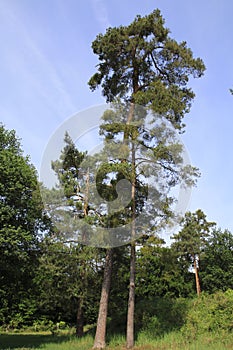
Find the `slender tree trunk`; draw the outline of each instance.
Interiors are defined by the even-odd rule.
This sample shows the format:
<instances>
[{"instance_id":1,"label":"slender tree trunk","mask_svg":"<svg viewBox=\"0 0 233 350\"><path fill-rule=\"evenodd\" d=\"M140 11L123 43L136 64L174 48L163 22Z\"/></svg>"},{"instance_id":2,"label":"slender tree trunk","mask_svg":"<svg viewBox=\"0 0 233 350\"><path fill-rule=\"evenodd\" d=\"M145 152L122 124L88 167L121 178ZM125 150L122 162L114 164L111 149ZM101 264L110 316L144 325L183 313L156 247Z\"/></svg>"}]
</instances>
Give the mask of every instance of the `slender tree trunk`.
<instances>
[{"instance_id":1,"label":"slender tree trunk","mask_svg":"<svg viewBox=\"0 0 233 350\"><path fill-rule=\"evenodd\" d=\"M130 104L129 113L127 119L126 125L130 125L133 120L134 114L135 105L132 101ZM124 132L123 143L127 143L129 140L129 130L127 130L127 126Z\"/></svg>"},{"instance_id":2,"label":"slender tree trunk","mask_svg":"<svg viewBox=\"0 0 233 350\"><path fill-rule=\"evenodd\" d=\"M198 269L199 271L197 264L197 260L195 256L194 259L194 269L195 275L196 287L197 295L200 296L201 291L199 278Z\"/></svg>"},{"instance_id":3,"label":"slender tree trunk","mask_svg":"<svg viewBox=\"0 0 233 350\"><path fill-rule=\"evenodd\" d=\"M128 303L127 324L127 342L126 344L127 348L132 348L134 345L134 320L135 300L135 275L136 255L135 245L132 241L131 246L130 269L130 277L129 296Z\"/></svg>"},{"instance_id":4,"label":"slender tree trunk","mask_svg":"<svg viewBox=\"0 0 233 350\"><path fill-rule=\"evenodd\" d=\"M76 336L78 337L82 337L84 333L84 325L83 308L83 302L82 297L79 301L77 313L77 319L76 332Z\"/></svg>"},{"instance_id":5,"label":"slender tree trunk","mask_svg":"<svg viewBox=\"0 0 233 350\"><path fill-rule=\"evenodd\" d=\"M106 332L107 318L108 306L109 294L110 290L111 278L113 259L113 249L111 248L107 250L106 255L105 265L104 276L102 287L101 295L97 325L94 344L93 348L96 349L104 349L106 346Z\"/></svg>"},{"instance_id":6,"label":"slender tree trunk","mask_svg":"<svg viewBox=\"0 0 233 350\"><path fill-rule=\"evenodd\" d=\"M84 204L84 216L87 216L88 214L88 210L89 194L89 169L87 170L86 179L86 187L85 191Z\"/></svg>"},{"instance_id":7,"label":"slender tree trunk","mask_svg":"<svg viewBox=\"0 0 233 350\"><path fill-rule=\"evenodd\" d=\"M82 272L80 276L82 283L82 294L79 299L77 314L76 325L76 336L78 337L82 337L84 333L84 314L83 310L84 300L84 292L86 295L87 285L87 277L86 264L85 260L82 259L80 263L82 267ZM89 191L89 168L86 175L86 191L84 199L84 215L85 217L88 215L88 211ZM85 242L86 240L86 235L84 230L82 233L82 241ZM83 248L81 249L86 249L82 246Z\"/></svg>"},{"instance_id":8,"label":"slender tree trunk","mask_svg":"<svg viewBox=\"0 0 233 350\"><path fill-rule=\"evenodd\" d=\"M86 263L84 259L82 259L80 263L81 263L82 271L80 275L81 283L82 287L82 291L79 298L78 302L78 306L76 324L76 336L78 337L82 337L84 334L84 304L86 296L88 286L87 285L87 276Z\"/></svg>"},{"instance_id":9,"label":"slender tree trunk","mask_svg":"<svg viewBox=\"0 0 233 350\"><path fill-rule=\"evenodd\" d=\"M135 160L135 148L132 142L132 187L131 191L132 205L132 215L131 238L131 243L130 266L130 276L129 295L128 304L127 323L127 327L126 344L127 348L132 348L134 345L134 321L135 299L135 286L136 264L136 251L135 242L136 230L135 226L136 212L136 203L135 199L136 189L136 183Z\"/></svg>"}]
</instances>

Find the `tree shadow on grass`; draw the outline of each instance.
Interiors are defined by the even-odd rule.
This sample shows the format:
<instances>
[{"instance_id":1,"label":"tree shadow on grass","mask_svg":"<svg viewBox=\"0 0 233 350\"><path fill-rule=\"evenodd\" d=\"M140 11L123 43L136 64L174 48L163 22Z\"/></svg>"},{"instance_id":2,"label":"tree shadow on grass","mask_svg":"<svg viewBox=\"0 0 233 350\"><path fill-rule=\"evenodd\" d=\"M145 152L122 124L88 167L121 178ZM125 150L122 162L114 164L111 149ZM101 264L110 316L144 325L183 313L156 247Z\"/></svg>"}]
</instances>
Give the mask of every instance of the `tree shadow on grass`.
<instances>
[{"instance_id":1,"label":"tree shadow on grass","mask_svg":"<svg viewBox=\"0 0 233 350\"><path fill-rule=\"evenodd\" d=\"M70 336L58 335L59 336L36 334L0 334L0 350L21 349L27 350L31 349L40 348L42 345L50 343L57 343L57 344L61 343L70 339Z\"/></svg>"}]
</instances>

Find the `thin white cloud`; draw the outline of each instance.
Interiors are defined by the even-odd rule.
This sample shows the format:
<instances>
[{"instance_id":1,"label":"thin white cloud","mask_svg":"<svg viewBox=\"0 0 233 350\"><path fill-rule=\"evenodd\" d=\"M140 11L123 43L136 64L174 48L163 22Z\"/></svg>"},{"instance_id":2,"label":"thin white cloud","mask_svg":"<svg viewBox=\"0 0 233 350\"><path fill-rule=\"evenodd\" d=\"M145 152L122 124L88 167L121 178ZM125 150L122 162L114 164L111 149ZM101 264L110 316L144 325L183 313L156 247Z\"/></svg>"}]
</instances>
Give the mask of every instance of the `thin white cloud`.
<instances>
[{"instance_id":1,"label":"thin white cloud","mask_svg":"<svg viewBox=\"0 0 233 350\"><path fill-rule=\"evenodd\" d=\"M92 5L94 12L96 18L102 28L101 28L104 32L108 27L112 27L111 26L108 16L107 10L105 4L103 0L92 0Z\"/></svg>"}]
</instances>

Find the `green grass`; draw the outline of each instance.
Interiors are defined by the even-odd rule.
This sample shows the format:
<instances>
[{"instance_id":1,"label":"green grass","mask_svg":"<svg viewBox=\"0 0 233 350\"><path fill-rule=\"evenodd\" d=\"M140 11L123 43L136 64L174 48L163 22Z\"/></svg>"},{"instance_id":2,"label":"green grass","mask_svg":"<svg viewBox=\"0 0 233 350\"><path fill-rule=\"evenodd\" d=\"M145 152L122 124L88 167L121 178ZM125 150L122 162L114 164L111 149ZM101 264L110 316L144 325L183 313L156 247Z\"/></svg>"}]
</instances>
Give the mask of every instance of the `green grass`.
<instances>
[{"instance_id":1,"label":"green grass","mask_svg":"<svg viewBox=\"0 0 233 350\"><path fill-rule=\"evenodd\" d=\"M90 350L93 345L93 336L87 335L81 339L78 339L73 336L65 335L59 335L53 336L45 333L33 334L0 334L0 349L3 350L80 350ZM233 349L233 336L228 334L224 336L205 334L197 340L189 342L185 341L180 332L172 332L159 339L154 339L144 333L139 333L135 346L135 350L194 350L228 350ZM124 336L114 336L110 338L107 348L109 350L121 350L125 349L125 340Z\"/></svg>"},{"instance_id":2,"label":"green grass","mask_svg":"<svg viewBox=\"0 0 233 350\"><path fill-rule=\"evenodd\" d=\"M171 332L165 335L159 339L154 339L142 333L138 335L137 344L141 346L145 344L152 346L151 349L164 350L222 350L226 350L233 349L233 335L226 334L221 336L218 334L204 334L197 339L188 341L189 340L185 339L181 332L177 331L175 332ZM142 347L138 349L143 349Z\"/></svg>"},{"instance_id":3,"label":"green grass","mask_svg":"<svg viewBox=\"0 0 233 350\"><path fill-rule=\"evenodd\" d=\"M10 334L5 333L0 335L0 350L29 350L33 349L56 350L56 349L63 350L69 350L78 349L87 350L91 348L93 343L93 340L91 336L86 336L82 339L78 339L74 336L62 335L53 335L44 333L34 334L35 333L27 334L24 333L20 334Z\"/></svg>"}]
</instances>

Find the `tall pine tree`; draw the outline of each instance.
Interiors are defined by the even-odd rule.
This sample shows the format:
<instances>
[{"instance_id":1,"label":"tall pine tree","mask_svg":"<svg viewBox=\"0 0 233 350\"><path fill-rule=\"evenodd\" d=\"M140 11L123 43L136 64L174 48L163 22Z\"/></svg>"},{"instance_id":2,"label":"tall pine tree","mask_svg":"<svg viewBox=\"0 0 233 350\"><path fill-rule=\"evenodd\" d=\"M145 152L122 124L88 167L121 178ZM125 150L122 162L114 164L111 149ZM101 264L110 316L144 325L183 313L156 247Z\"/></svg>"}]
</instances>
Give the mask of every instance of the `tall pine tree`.
<instances>
[{"instance_id":1,"label":"tall pine tree","mask_svg":"<svg viewBox=\"0 0 233 350\"><path fill-rule=\"evenodd\" d=\"M199 209L195 213L187 212L182 222L182 228L179 233L176 234L171 238L175 240L171 247L176 251L179 258L184 259L188 263L188 267L192 266L194 270L197 295L199 296L201 292L201 288L199 278L199 270L200 266L201 254L204 250L207 243L207 240L210 234L210 230L216 223L206 221L206 216L203 211Z\"/></svg>"},{"instance_id":2,"label":"tall pine tree","mask_svg":"<svg viewBox=\"0 0 233 350\"><path fill-rule=\"evenodd\" d=\"M100 85L107 102L114 102L117 98L130 103L129 113L125 124L130 125L134 122L135 114L135 104L148 106L155 112L163 116L172 123L175 128L180 129L184 127L182 120L185 114L189 111L194 94L188 86L189 76L202 77L205 68L201 58L194 59L191 50L187 47L186 42L178 43L169 37L169 30L164 27L164 21L158 9L148 15L144 17L138 16L130 25L107 29L106 33L98 35L92 44L93 52L98 55L99 61L98 70L89 81L89 86L93 91ZM135 289L135 244L132 239L131 251L130 280L127 331L127 347L131 348L134 344L134 311ZM133 240L135 235L134 219L136 212L135 193L136 195L135 171L132 169L131 187L132 203L131 207L132 219L131 235ZM123 130L125 143L131 143L131 168L135 167L134 157L135 153L134 147L133 132L128 130ZM105 338L95 342L95 348L103 348L105 344Z\"/></svg>"}]
</instances>

